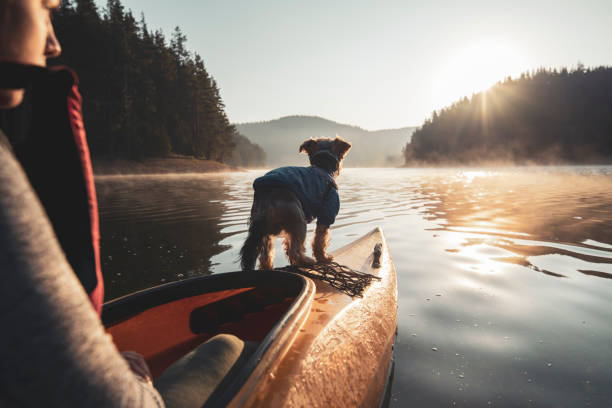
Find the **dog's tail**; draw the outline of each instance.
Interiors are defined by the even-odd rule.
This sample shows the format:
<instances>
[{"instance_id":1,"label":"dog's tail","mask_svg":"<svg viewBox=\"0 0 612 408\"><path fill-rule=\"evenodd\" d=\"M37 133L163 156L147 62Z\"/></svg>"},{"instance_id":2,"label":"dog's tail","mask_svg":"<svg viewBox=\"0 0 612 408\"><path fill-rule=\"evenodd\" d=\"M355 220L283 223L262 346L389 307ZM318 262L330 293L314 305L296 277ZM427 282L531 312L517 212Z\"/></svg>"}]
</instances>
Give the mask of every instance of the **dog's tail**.
<instances>
[{"instance_id":1,"label":"dog's tail","mask_svg":"<svg viewBox=\"0 0 612 408\"><path fill-rule=\"evenodd\" d=\"M265 211L263 212L252 215L249 224L249 228L248 235L240 251L241 261L241 268L243 271L255 269L256 260L260 253L264 250L263 245L263 239L266 234L266 228L267 220Z\"/></svg>"}]
</instances>

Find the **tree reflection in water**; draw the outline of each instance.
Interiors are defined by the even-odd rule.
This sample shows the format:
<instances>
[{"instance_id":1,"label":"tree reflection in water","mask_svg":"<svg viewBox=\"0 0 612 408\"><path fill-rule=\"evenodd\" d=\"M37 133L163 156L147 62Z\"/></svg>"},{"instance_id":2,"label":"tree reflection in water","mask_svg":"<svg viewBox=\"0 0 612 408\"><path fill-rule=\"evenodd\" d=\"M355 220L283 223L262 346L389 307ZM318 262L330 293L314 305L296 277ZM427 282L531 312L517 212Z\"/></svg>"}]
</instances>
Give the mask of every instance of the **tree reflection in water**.
<instances>
[{"instance_id":1,"label":"tree reflection in water","mask_svg":"<svg viewBox=\"0 0 612 408\"><path fill-rule=\"evenodd\" d=\"M163 176L126 176L98 177L96 181L100 210L102 264L106 288L106 300L155 285L176 280L210 273L212 256L227 250L227 246L220 245L223 235L219 224L225 209L224 205L226 190L222 177L215 177L187 175L167 175Z\"/></svg>"}]
</instances>

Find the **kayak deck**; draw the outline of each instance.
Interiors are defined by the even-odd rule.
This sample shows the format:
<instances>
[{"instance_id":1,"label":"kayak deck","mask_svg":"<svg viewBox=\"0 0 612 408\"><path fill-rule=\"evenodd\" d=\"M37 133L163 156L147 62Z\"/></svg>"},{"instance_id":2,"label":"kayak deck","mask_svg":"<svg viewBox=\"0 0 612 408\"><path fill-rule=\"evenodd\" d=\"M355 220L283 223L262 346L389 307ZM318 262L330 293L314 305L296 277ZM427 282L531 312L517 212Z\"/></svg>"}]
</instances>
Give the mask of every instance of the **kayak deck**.
<instances>
[{"instance_id":1,"label":"kayak deck","mask_svg":"<svg viewBox=\"0 0 612 408\"><path fill-rule=\"evenodd\" d=\"M395 271L387 244L379 227L365 236L333 252L335 260L356 270L372 274L382 278L374 281L361 298L353 298L336 290L326 283L315 280L316 289L309 316L286 355L274 368L260 377L252 376L229 406L378 406L383 395L391 361L391 355L395 337L397 317L397 291ZM383 244L379 268L372 268L374 246L379 243Z\"/></svg>"}]
</instances>

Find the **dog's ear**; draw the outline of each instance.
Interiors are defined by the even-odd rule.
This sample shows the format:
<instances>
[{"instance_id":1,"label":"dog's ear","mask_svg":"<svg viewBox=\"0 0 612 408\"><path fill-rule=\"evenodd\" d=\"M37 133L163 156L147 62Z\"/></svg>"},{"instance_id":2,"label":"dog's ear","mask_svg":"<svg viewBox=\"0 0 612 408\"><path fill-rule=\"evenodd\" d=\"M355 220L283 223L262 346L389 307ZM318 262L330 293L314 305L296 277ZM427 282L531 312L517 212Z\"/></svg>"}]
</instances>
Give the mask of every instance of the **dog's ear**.
<instances>
[{"instance_id":1,"label":"dog's ear","mask_svg":"<svg viewBox=\"0 0 612 408\"><path fill-rule=\"evenodd\" d=\"M339 137L336 137L333 141L333 149L339 160L342 160L351 147L351 144L348 142Z\"/></svg>"},{"instance_id":2,"label":"dog's ear","mask_svg":"<svg viewBox=\"0 0 612 408\"><path fill-rule=\"evenodd\" d=\"M312 138L310 138L302 143L299 149L299 152L306 152L309 156L315 153L315 149L316 147L317 141Z\"/></svg>"}]
</instances>

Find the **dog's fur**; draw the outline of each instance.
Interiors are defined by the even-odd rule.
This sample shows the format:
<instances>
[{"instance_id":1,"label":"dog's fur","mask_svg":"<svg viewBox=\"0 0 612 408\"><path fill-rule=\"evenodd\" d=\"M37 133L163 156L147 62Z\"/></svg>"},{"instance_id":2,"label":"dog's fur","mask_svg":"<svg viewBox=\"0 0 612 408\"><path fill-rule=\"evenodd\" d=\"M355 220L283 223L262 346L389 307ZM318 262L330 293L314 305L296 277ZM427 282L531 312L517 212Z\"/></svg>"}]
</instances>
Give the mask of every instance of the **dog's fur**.
<instances>
[{"instance_id":1,"label":"dog's fur","mask_svg":"<svg viewBox=\"0 0 612 408\"><path fill-rule=\"evenodd\" d=\"M263 189L258 189L255 193L249 224L248 236L241 250L241 266L243 270L253 270L258 257L260 270L273 269L274 251L273 244L274 236L283 235L284 248L291 265L313 266L316 261L305 255L305 249L306 229L307 223L301 201L290 189L274 187ZM342 167L342 160L352 145L339 137L333 139L328 138L308 139L301 144L299 151L307 153L311 164L333 172L334 179L338 176ZM329 240L329 226L318 224L312 244L313 254L317 263L330 263L333 259L326 251ZM330 151L338 158L337 169L333 168L337 163L313 163L313 156L320 150Z\"/></svg>"}]
</instances>

